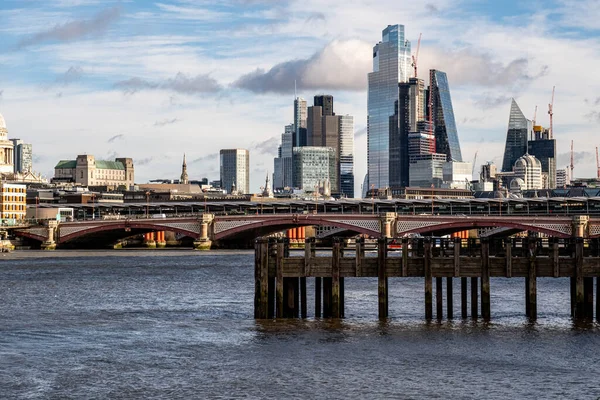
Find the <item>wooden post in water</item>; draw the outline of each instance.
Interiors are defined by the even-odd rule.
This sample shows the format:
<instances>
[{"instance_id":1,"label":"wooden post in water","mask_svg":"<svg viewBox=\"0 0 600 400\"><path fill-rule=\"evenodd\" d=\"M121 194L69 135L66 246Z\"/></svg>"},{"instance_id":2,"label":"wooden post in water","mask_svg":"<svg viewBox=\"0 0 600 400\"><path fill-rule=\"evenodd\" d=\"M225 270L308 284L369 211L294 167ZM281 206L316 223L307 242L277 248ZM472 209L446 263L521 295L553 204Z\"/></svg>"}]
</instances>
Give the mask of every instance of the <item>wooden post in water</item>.
<instances>
[{"instance_id":1,"label":"wooden post in water","mask_svg":"<svg viewBox=\"0 0 600 400\"><path fill-rule=\"evenodd\" d=\"M585 318L584 295L584 288L583 265L583 255L584 247L583 238L576 238L575 241L575 319L581 319Z\"/></svg>"},{"instance_id":2,"label":"wooden post in water","mask_svg":"<svg viewBox=\"0 0 600 400\"><path fill-rule=\"evenodd\" d=\"M505 275L508 279L512 277L512 257L513 239L509 238L505 238L505 254L506 252L505 261Z\"/></svg>"},{"instance_id":3,"label":"wooden post in water","mask_svg":"<svg viewBox=\"0 0 600 400\"><path fill-rule=\"evenodd\" d=\"M446 278L447 300L447 318L449 319L453 319L453 279L452 277L448 277Z\"/></svg>"},{"instance_id":4,"label":"wooden post in water","mask_svg":"<svg viewBox=\"0 0 600 400\"><path fill-rule=\"evenodd\" d=\"M485 321L489 321L491 316L490 307L490 282L489 259L489 238L482 238L481 241L481 312L482 316Z\"/></svg>"},{"instance_id":5,"label":"wooden post in water","mask_svg":"<svg viewBox=\"0 0 600 400\"><path fill-rule=\"evenodd\" d=\"M552 253L551 253L553 268L553 277L558 278L560 275L560 266L559 249L559 245L558 238L551 238L552 248Z\"/></svg>"},{"instance_id":6,"label":"wooden post in water","mask_svg":"<svg viewBox=\"0 0 600 400\"><path fill-rule=\"evenodd\" d=\"M436 284L436 318L439 320L443 319L443 278L441 277L437 277L435 278Z\"/></svg>"},{"instance_id":7,"label":"wooden post in water","mask_svg":"<svg viewBox=\"0 0 600 400\"><path fill-rule=\"evenodd\" d=\"M528 253L528 275L526 280L527 284L526 306L527 316L532 320L537 319L537 272L536 249L536 239L531 238L527 241Z\"/></svg>"},{"instance_id":8,"label":"wooden post in water","mask_svg":"<svg viewBox=\"0 0 600 400\"><path fill-rule=\"evenodd\" d=\"M593 303L594 293L594 286L593 277L584 277L584 287L585 309L585 315L586 319L593 320L593 315L594 307Z\"/></svg>"},{"instance_id":9,"label":"wooden post in water","mask_svg":"<svg viewBox=\"0 0 600 400\"><path fill-rule=\"evenodd\" d=\"M471 293L471 316L474 320L478 318L478 278L476 277L471 277L471 289L470 287Z\"/></svg>"},{"instance_id":10,"label":"wooden post in water","mask_svg":"<svg viewBox=\"0 0 600 400\"><path fill-rule=\"evenodd\" d=\"M401 276L404 277L408 276L408 255L409 251L408 238L404 237L403 239L402 237L402 265Z\"/></svg>"},{"instance_id":11,"label":"wooden post in water","mask_svg":"<svg viewBox=\"0 0 600 400\"><path fill-rule=\"evenodd\" d=\"M283 268L284 264L283 260L284 252L284 244L280 242L276 244L277 248L276 261L276 318L284 318L284 289Z\"/></svg>"},{"instance_id":12,"label":"wooden post in water","mask_svg":"<svg viewBox=\"0 0 600 400\"><path fill-rule=\"evenodd\" d=\"M432 292L432 281L431 258L431 242L429 238L425 238L424 245L424 264L425 286L425 317L427 320L431 320L433 315Z\"/></svg>"},{"instance_id":13,"label":"wooden post in water","mask_svg":"<svg viewBox=\"0 0 600 400\"><path fill-rule=\"evenodd\" d=\"M269 305L268 301L269 297L268 284L268 242L265 238L260 238L255 241L255 308L254 317L257 319L265 319L269 318Z\"/></svg>"},{"instance_id":14,"label":"wooden post in water","mask_svg":"<svg viewBox=\"0 0 600 400\"><path fill-rule=\"evenodd\" d=\"M358 277L362 276L362 265L364 258L364 239L365 238L361 237L356 240L356 258L355 256L356 270L355 274L357 278Z\"/></svg>"},{"instance_id":15,"label":"wooden post in water","mask_svg":"<svg viewBox=\"0 0 600 400\"><path fill-rule=\"evenodd\" d=\"M332 275L331 298L331 318L340 318L340 272L341 250L341 244L339 238L334 238L332 253Z\"/></svg>"},{"instance_id":16,"label":"wooden post in water","mask_svg":"<svg viewBox=\"0 0 600 400\"><path fill-rule=\"evenodd\" d=\"M468 299L467 286L468 286L467 282L468 278L464 277L461 277L461 318L465 319L467 318L467 314L468 304L467 306Z\"/></svg>"},{"instance_id":17,"label":"wooden post in water","mask_svg":"<svg viewBox=\"0 0 600 400\"><path fill-rule=\"evenodd\" d=\"M378 310L379 318L384 319L388 317L388 280L386 272L387 260L387 238L379 238L378 241Z\"/></svg>"}]
</instances>

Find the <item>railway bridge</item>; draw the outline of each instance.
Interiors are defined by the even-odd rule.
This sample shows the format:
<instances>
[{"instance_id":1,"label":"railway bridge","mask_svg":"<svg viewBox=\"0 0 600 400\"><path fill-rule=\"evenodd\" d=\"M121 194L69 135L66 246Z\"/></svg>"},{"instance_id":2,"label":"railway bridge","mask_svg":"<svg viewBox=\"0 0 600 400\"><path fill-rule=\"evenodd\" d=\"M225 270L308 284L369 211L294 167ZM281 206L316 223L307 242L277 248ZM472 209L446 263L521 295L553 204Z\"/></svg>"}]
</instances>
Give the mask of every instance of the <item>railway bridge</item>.
<instances>
[{"instance_id":1,"label":"railway bridge","mask_svg":"<svg viewBox=\"0 0 600 400\"><path fill-rule=\"evenodd\" d=\"M13 230L16 235L39 241L44 249L53 249L76 239L101 233L118 239L143 233L171 231L194 239L194 247L198 249L209 249L214 242L243 238L251 239L296 227L311 226L325 226L338 228L331 231L337 234L344 230L358 234L365 234L375 238L400 238L409 234L438 235L479 228L489 228L488 234L508 235L520 231L536 232L557 238L581 237L590 238L600 237L600 218L586 215L538 216L527 217L510 215L407 215L390 212L377 214L356 214L324 213L302 214L289 213L250 215L226 215L200 214L193 216L165 218L126 218L110 220L94 220L70 222L47 221L44 225L34 225Z\"/></svg>"}]
</instances>

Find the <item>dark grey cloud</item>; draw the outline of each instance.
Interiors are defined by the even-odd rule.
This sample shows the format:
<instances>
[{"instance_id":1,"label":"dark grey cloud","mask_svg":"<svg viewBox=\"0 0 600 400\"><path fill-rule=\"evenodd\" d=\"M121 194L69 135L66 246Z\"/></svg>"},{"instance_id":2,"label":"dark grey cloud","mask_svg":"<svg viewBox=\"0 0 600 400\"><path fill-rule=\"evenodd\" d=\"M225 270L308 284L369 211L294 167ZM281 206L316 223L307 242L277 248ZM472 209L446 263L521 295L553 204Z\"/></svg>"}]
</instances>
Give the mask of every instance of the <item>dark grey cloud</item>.
<instances>
[{"instance_id":1,"label":"dark grey cloud","mask_svg":"<svg viewBox=\"0 0 600 400\"><path fill-rule=\"evenodd\" d=\"M75 20L61 25L57 25L50 29L42 31L20 41L17 47L21 48L49 41L58 41L62 42L71 41L86 37L97 35L107 31L109 25L120 17L121 13L121 8L117 6L101 11L90 19L82 20Z\"/></svg>"},{"instance_id":2,"label":"dark grey cloud","mask_svg":"<svg viewBox=\"0 0 600 400\"><path fill-rule=\"evenodd\" d=\"M70 66L67 71L57 77L55 80L56 83L65 86L77 81L81 79L84 73L82 67L78 66Z\"/></svg>"},{"instance_id":3,"label":"dark grey cloud","mask_svg":"<svg viewBox=\"0 0 600 400\"><path fill-rule=\"evenodd\" d=\"M136 77L117 82L114 86L122 90L128 94L133 94L141 90L156 89L160 89L171 90L179 93L188 94L217 93L223 88L217 81L208 74L201 74L194 76L189 76L179 71L176 76L162 81L150 81L142 78Z\"/></svg>"},{"instance_id":4,"label":"dark grey cloud","mask_svg":"<svg viewBox=\"0 0 600 400\"><path fill-rule=\"evenodd\" d=\"M501 106L510 104L512 97L504 95L495 95L492 93L486 93L481 96L475 99L474 103L477 107L485 110L495 108Z\"/></svg>"},{"instance_id":5,"label":"dark grey cloud","mask_svg":"<svg viewBox=\"0 0 600 400\"><path fill-rule=\"evenodd\" d=\"M276 155L278 152L278 148L280 144L280 136L276 136L261 142L251 144L250 149L252 151L254 151L260 154Z\"/></svg>"},{"instance_id":6,"label":"dark grey cloud","mask_svg":"<svg viewBox=\"0 0 600 400\"><path fill-rule=\"evenodd\" d=\"M195 159L190 163L197 163L212 162L216 161L219 157L219 153L213 153Z\"/></svg>"},{"instance_id":7,"label":"dark grey cloud","mask_svg":"<svg viewBox=\"0 0 600 400\"><path fill-rule=\"evenodd\" d=\"M149 164L154 160L154 157L149 157L138 160L134 160L134 165L139 166L141 166Z\"/></svg>"},{"instance_id":8,"label":"dark grey cloud","mask_svg":"<svg viewBox=\"0 0 600 400\"><path fill-rule=\"evenodd\" d=\"M364 90L366 86L366 78L371 66L371 62L369 56L371 52L370 47L366 42L355 40L340 41L335 40L307 59L299 59L282 62L273 66L268 70L259 68L238 78L232 85L237 88L248 90L255 93L293 93L295 80L299 89L322 90Z\"/></svg>"},{"instance_id":9,"label":"dark grey cloud","mask_svg":"<svg viewBox=\"0 0 600 400\"><path fill-rule=\"evenodd\" d=\"M123 139L125 135L123 134L118 134L111 137L107 140L107 143L111 143L117 140L122 139Z\"/></svg>"},{"instance_id":10,"label":"dark grey cloud","mask_svg":"<svg viewBox=\"0 0 600 400\"><path fill-rule=\"evenodd\" d=\"M154 122L154 126L161 127L179 122L180 121L176 118L172 118L174 119L166 119Z\"/></svg>"}]
</instances>

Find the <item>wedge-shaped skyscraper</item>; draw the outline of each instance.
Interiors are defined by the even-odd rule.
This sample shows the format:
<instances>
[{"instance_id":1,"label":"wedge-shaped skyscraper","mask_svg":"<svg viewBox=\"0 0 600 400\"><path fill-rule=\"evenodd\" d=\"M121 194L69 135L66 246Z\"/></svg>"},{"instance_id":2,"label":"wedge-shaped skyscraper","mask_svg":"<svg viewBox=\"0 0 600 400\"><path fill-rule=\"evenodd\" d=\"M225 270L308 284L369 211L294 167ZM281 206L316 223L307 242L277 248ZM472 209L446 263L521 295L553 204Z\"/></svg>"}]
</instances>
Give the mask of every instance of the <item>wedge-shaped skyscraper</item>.
<instances>
[{"instance_id":1,"label":"wedge-shaped skyscraper","mask_svg":"<svg viewBox=\"0 0 600 400\"><path fill-rule=\"evenodd\" d=\"M502 168L502 172L511 172L515 163L520 157L527 153L528 141L532 127L532 122L526 118L514 99L512 99L511 104L509 121L506 142Z\"/></svg>"},{"instance_id":2,"label":"wedge-shaped skyscraper","mask_svg":"<svg viewBox=\"0 0 600 400\"><path fill-rule=\"evenodd\" d=\"M446 161L453 161L462 162L462 156L458 136L457 128L455 120L448 81L446 73L438 70L430 70L430 93L433 97L432 107L433 119L435 130L436 153L445 154L447 158Z\"/></svg>"}]
</instances>

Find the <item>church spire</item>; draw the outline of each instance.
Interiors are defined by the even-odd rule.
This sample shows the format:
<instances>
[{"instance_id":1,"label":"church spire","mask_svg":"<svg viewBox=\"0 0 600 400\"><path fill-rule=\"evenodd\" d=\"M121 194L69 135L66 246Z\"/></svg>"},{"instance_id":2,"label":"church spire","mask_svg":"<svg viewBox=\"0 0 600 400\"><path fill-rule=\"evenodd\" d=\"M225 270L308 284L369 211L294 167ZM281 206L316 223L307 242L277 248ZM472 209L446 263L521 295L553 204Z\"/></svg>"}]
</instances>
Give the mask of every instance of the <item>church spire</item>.
<instances>
[{"instance_id":1,"label":"church spire","mask_svg":"<svg viewBox=\"0 0 600 400\"><path fill-rule=\"evenodd\" d=\"M184 152L183 158L182 171L180 181L181 184L188 184L188 177L187 170L186 157Z\"/></svg>"}]
</instances>

